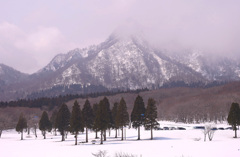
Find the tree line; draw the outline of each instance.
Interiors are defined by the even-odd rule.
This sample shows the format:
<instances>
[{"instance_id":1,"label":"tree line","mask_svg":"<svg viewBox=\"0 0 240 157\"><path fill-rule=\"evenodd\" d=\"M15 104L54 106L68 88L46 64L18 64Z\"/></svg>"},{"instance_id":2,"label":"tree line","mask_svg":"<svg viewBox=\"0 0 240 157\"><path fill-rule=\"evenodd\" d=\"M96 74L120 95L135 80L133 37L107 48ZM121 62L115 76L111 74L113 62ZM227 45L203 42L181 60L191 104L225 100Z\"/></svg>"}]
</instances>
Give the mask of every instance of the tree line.
<instances>
[{"instance_id":1,"label":"tree line","mask_svg":"<svg viewBox=\"0 0 240 157\"><path fill-rule=\"evenodd\" d=\"M53 112L50 119L47 112L43 111L42 115L39 121L39 128L42 132L45 140L46 136L46 132L49 131L49 132L53 130L54 132L59 131L62 137L62 141L64 141L69 131L70 132L75 135L75 145L77 145L78 134L85 131L86 135L86 144L88 141L88 133L89 129L96 132L96 138L98 138L98 132L100 132L100 144L103 144L103 141L106 141L107 130L115 129L115 138L117 138L117 131L120 129L122 133L121 140L124 140L124 136L123 132L125 127L132 127L138 129L138 140L140 140L140 127L143 126L148 130L151 130L151 139L153 139L153 130L160 126L157 120L157 109L155 100L151 98L148 99L147 107L146 108L142 97L138 95L135 100L133 109L130 116L127 110L127 106L124 98L121 98L120 102L115 102L112 108L110 108L110 104L108 98L104 97L99 103L91 105L87 98L81 110L80 106L78 102L79 101L75 101L71 111L71 113L68 107L64 102L59 109ZM23 133L27 126L27 121L21 113L15 130L21 133L21 139L23 139Z\"/></svg>"},{"instance_id":2,"label":"tree line","mask_svg":"<svg viewBox=\"0 0 240 157\"><path fill-rule=\"evenodd\" d=\"M146 130L147 129L151 129L151 140L152 138L152 129L158 127L157 118L157 111L154 99L148 99L147 109L145 107L144 102L141 96L138 95L135 100L133 109L130 116L128 114L126 111L127 109L125 100L123 98L118 102L114 102L112 109L110 109L110 105L108 99L105 97L96 104L91 105L87 98L82 109L80 109L80 106L77 101L75 101L71 114L66 104L63 104L58 110L54 110L50 118L48 116L48 112L43 111L40 121L37 116L34 116L32 121L29 119L31 111L24 114L26 115L20 114L18 122L16 128L17 131L23 133L27 129L29 134L30 128L34 128L34 132L36 137L37 137L36 131L38 126L42 133L45 139L47 131L52 131L56 134L58 130L62 136L62 140L65 140L65 137L69 131L70 132L74 133L77 141L77 135L81 132L86 131L86 142L88 142L88 129L93 130L97 133L95 138L99 138L97 132L101 132L101 138L106 141L106 131L112 129L116 130L115 138L117 138L117 132L120 128L123 134L123 128L127 126L131 126L138 130L138 140L140 140L140 126L144 126ZM237 136L237 128L240 124L240 108L238 103L232 103L231 107L228 114L227 119L228 123L232 126L232 128L235 132L235 139ZM5 125L0 125L0 138L2 133L2 132L9 121L9 117L0 117L0 122ZM124 139L122 133L122 140Z\"/></svg>"},{"instance_id":3,"label":"tree line","mask_svg":"<svg viewBox=\"0 0 240 157\"><path fill-rule=\"evenodd\" d=\"M62 104L62 102L66 102L75 99L80 98L84 99L85 98L91 97L93 98L101 96L110 96L122 93L138 93L143 91L147 91L149 89L139 89L135 90L115 90L103 92L99 92L84 94L69 94L56 96L48 97L31 97L27 99L18 99L20 100L6 102L2 101L0 103L0 108L11 107L20 107L39 108L44 109L48 111L50 111Z\"/></svg>"}]
</instances>

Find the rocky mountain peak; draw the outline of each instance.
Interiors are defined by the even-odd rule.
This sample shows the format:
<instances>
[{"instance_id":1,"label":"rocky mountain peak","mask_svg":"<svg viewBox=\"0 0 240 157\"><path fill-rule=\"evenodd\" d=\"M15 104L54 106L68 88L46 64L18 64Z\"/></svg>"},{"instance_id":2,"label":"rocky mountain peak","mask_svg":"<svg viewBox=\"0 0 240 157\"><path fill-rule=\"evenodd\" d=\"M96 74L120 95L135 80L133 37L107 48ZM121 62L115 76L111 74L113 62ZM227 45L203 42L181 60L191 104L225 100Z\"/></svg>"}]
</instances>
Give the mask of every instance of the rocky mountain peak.
<instances>
[{"instance_id":1,"label":"rocky mountain peak","mask_svg":"<svg viewBox=\"0 0 240 157\"><path fill-rule=\"evenodd\" d=\"M75 48L77 49L74 49L65 54L59 54L54 57L48 65L39 71L37 72L39 73L49 71L55 71L63 67L68 63L73 61L74 60L78 59L83 58L83 54L80 53L82 52L79 48Z\"/></svg>"}]
</instances>

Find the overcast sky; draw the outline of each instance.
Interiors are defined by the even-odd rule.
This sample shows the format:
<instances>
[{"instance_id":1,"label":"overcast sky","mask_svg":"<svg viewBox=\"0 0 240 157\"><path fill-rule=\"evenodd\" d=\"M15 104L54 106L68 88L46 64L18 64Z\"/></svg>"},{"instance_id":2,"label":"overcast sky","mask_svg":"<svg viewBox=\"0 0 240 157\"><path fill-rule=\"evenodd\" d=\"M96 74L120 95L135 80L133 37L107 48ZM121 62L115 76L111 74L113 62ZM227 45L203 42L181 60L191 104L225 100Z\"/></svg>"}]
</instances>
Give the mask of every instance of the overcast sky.
<instances>
[{"instance_id":1,"label":"overcast sky","mask_svg":"<svg viewBox=\"0 0 240 157\"><path fill-rule=\"evenodd\" d=\"M74 48L83 48L90 45L102 42L115 30L120 27L124 33L126 25L126 32L137 29L142 30L148 39L160 48L172 51L179 51L187 49L194 49L208 53L230 55L240 55L240 0L84 0L0 0L0 63L5 64L25 73L33 73L47 65L56 54L65 53ZM129 23L134 26L127 28Z\"/></svg>"}]
</instances>

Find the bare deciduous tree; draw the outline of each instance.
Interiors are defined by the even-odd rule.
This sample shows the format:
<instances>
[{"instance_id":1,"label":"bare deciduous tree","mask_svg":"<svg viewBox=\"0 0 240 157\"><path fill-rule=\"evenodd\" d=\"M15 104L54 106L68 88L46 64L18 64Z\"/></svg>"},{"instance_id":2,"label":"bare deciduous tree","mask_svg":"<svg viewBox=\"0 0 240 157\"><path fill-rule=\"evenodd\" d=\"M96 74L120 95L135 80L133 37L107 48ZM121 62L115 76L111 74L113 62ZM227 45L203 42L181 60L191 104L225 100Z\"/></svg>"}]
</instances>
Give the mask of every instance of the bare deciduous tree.
<instances>
[{"instance_id":1,"label":"bare deciduous tree","mask_svg":"<svg viewBox=\"0 0 240 157\"><path fill-rule=\"evenodd\" d=\"M203 131L204 137L204 141L206 141L206 138L208 135L209 141L212 141L215 131L216 131L214 125L210 124L206 125L205 126L205 127Z\"/></svg>"},{"instance_id":2,"label":"bare deciduous tree","mask_svg":"<svg viewBox=\"0 0 240 157\"><path fill-rule=\"evenodd\" d=\"M12 121L10 116L1 114L0 117L0 139L3 131L4 130L6 130L11 128L11 121Z\"/></svg>"}]
</instances>

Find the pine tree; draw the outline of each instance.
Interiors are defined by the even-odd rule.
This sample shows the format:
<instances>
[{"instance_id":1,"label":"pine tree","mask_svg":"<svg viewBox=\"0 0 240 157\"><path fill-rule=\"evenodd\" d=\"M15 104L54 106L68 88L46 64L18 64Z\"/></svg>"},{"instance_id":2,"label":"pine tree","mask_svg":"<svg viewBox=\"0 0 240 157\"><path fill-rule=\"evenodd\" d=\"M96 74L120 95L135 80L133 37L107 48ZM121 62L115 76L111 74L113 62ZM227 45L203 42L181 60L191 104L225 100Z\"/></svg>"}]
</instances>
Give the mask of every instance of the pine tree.
<instances>
[{"instance_id":1,"label":"pine tree","mask_svg":"<svg viewBox=\"0 0 240 157\"><path fill-rule=\"evenodd\" d=\"M94 119L93 110L88 99L85 101L85 103L83 107L82 114L83 112L83 117L84 125L86 129L86 143L88 143L88 130L89 128L93 128L93 121Z\"/></svg>"},{"instance_id":2,"label":"pine tree","mask_svg":"<svg viewBox=\"0 0 240 157\"><path fill-rule=\"evenodd\" d=\"M144 125L146 130L149 130L150 128L151 132L151 141L153 138L153 129L157 128L159 125L159 123L157 121L157 108L155 104L156 103L154 99L150 98L149 97L148 102L145 114L145 123Z\"/></svg>"},{"instance_id":3,"label":"pine tree","mask_svg":"<svg viewBox=\"0 0 240 157\"><path fill-rule=\"evenodd\" d=\"M50 118L51 123L52 125L52 129L54 130L54 134L56 137L57 123L57 112L58 114L57 110L54 110L52 113L51 117Z\"/></svg>"},{"instance_id":4,"label":"pine tree","mask_svg":"<svg viewBox=\"0 0 240 157\"><path fill-rule=\"evenodd\" d=\"M103 102L105 106L107 111L106 112L107 124L107 128L104 132L104 141L106 141L106 131L107 129L111 129L112 127L112 122L113 124L112 119L112 114L111 113L109 99L108 101L107 97L104 97L103 100Z\"/></svg>"},{"instance_id":5,"label":"pine tree","mask_svg":"<svg viewBox=\"0 0 240 157\"><path fill-rule=\"evenodd\" d=\"M228 116L227 120L230 125L232 125L232 127L235 132L235 134L234 138L237 138L237 125L240 125L240 111L239 104L237 103L232 103Z\"/></svg>"},{"instance_id":6,"label":"pine tree","mask_svg":"<svg viewBox=\"0 0 240 157\"><path fill-rule=\"evenodd\" d=\"M109 121L108 127L109 133L109 137L111 134L111 129L114 128L114 121L113 123L114 119L113 121L112 110L110 108L110 103L108 107ZM105 136L105 138L106 138L106 137Z\"/></svg>"},{"instance_id":7,"label":"pine tree","mask_svg":"<svg viewBox=\"0 0 240 157\"><path fill-rule=\"evenodd\" d=\"M70 123L70 112L66 104L63 104L59 110L57 116L57 127L60 132L60 133L62 136L62 141L65 141L65 133L68 129L69 131Z\"/></svg>"},{"instance_id":8,"label":"pine tree","mask_svg":"<svg viewBox=\"0 0 240 157\"><path fill-rule=\"evenodd\" d=\"M27 121L25 117L24 117L22 113L19 118L18 122L16 126L16 131L21 133L21 140L23 140L23 134L24 128L26 131L27 127Z\"/></svg>"},{"instance_id":9,"label":"pine tree","mask_svg":"<svg viewBox=\"0 0 240 157\"><path fill-rule=\"evenodd\" d=\"M84 124L81 111L80 107L77 101L75 101L73 106L72 108L72 112L70 122L70 128L72 129L70 129L72 133L75 133L75 145L77 145L77 140L78 134L79 132L83 132L84 130Z\"/></svg>"},{"instance_id":10,"label":"pine tree","mask_svg":"<svg viewBox=\"0 0 240 157\"><path fill-rule=\"evenodd\" d=\"M93 104L93 113L94 117L93 120L94 118L93 129L94 129L96 134L95 139L99 138L98 137L97 132L98 132L96 123L94 122L96 122L96 118L98 107L100 105L96 104Z\"/></svg>"},{"instance_id":11,"label":"pine tree","mask_svg":"<svg viewBox=\"0 0 240 157\"><path fill-rule=\"evenodd\" d=\"M52 125L49 119L48 114L45 110L42 114L41 118L39 122L39 129L41 130L44 137L45 140L46 138L46 131L49 131L49 133L52 129Z\"/></svg>"},{"instance_id":12,"label":"pine tree","mask_svg":"<svg viewBox=\"0 0 240 157\"><path fill-rule=\"evenodd\" d=\"M105 98L99 102L99 104L95 120L95 126L97 129L97 130L101 132L101 143L99 144L103 144L103 133L105 133L105 132L108 127L109 122L108 111L107 106L109 105L105 104L109 101L106 102L106 99Z\"/></svg>"},{"instance_id":13,"label":"pine tree","mask_svg":"<svg viewBox=\"0 0 240 157\"><path fill-rule=\"evenodd\" d=\"M122 98L121 99L118 107L116 119L117 125L119 127L122 129L122 139L120 140L123 140L123 128L128 125L129 125L129 115L127 111L127 108L125 100Z\"/></svg>"},{"instance_id":14,"label":"pine tree","mask_svg":"<svg viewBox=\"0 0 240 157\"><path fill-rule=\"evenodd\" d=\"M131 114L131 118L132 126L133 128L138 129L138 140L140 140L140 126L144 125L145 117L145 109L144 102L141 96L138 95L135 100L133 109Z\"/></svg>"},{"instance_id":15,"label":"pine tree","mask_svg":"<svg viewBox=\"0 0 240 157\"><path fill-rule=\"evenodd\" d=\"M116 132L115 133L115 138L117 138L117 130L118 128L116 119L117 115L118 105L120 105L116 102L115 102L113 107L112 110L112 114L113 124L113 128L114 128Z\"/></svg>"}]
</instances>

